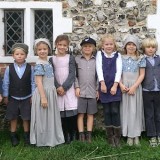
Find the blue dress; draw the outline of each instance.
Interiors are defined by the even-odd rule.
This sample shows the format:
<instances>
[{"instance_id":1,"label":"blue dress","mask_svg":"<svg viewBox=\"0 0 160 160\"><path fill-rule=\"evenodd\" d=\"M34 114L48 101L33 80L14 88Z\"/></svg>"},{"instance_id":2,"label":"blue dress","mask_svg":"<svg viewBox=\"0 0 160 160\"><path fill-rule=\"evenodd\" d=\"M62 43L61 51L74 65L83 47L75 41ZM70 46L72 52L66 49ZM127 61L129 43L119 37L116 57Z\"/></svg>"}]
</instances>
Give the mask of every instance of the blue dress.
<instances>
[{"instance_id":1,"label":"blue dress","mask_svg":"<svg viewBox=\"0 0 160 160\"><path fill-rule=\"evenodd\" d=\"M133 138L141 135L141 132L144 131L145 127L144 120L144 111L143 106L142 91L142 87L143 86L139 85L136 90L135 94L133 95L128 95L127 93L123 93L122 96L122 101L120 107L121 117L122 135L125 136ZM136 81L139 76L139 69L142 68L146 67L146 62L144 57L143 56L137 57L133 57L125 55L123 55L122 58L122 83L127 87L131 87Z\"/></svg>"},{"instance_id":2,"label":"blue dress","mask_svg":"<svg viewBox=\"0 0 160 160\"><path fill-rule=\"evenodd\" d=\"M30 133L30 140L31 144L35 144L38 146L48 146L53 147L59 144L64 143L64 138L61 124L61 120L60 113L57 103L57 96L56 89L54 85L54 77L53 70L51 64L50 65L48 61L43 61L39 60L35 66L34 71L35 76L38 75L42 75L43 77L43 85L47 99L48 103L48 107L44 108L41 106L40 95L37 87L33 93L32 100L31 118Z\"/></svg>"}]
</instances>

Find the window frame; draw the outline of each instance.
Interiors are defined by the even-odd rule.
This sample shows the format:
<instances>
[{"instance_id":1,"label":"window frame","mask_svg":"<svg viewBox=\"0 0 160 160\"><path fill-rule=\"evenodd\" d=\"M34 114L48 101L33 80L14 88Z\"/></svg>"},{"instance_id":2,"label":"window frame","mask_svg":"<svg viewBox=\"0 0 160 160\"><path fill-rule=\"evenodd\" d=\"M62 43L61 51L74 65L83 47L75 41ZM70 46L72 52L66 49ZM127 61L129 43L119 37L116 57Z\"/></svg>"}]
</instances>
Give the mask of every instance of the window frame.
<instances>
[{"instance_id":1,"label":"window frame","mask_svg":"<svg viewBox=\"0 0 160 160\"><path fill-rule=\"evenodd\" d=\"M0 7L0 19L2 20L4 16L4 10L6 9L10 9L11 11L14 7L15 11L16 9L20 9L24 10L24 43L26 43L29 47L29 52L27 58L27 62L29 62L31 63L36 61L37 60L37 56L34 55L33 47L34 41L34 11L37 10L43 10L48 9L52 10L53 18L53 42L54 42L56 37L60 34L67 33L72 33L72 18L63 17L62 12L62 2L42 2L38 1L34 2L33 1L23 2L17 1L19 2L6 2L2 1ZM0 30L2 31L0 35L0 63L11 63L14 61L13 60L12 56L5 56L5 53L3 49L4 41L4 23L1 23L0 26Z\"/></svg>"}]
</instances>

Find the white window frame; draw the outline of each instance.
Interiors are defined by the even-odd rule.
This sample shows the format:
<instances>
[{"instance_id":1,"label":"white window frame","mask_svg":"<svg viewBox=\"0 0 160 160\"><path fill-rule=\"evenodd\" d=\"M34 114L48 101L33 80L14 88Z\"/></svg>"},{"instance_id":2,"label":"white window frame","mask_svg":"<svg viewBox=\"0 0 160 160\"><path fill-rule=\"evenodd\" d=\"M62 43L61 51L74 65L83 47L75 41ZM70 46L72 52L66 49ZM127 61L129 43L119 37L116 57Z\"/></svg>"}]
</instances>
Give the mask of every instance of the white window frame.
<instances>
[{"instance_id":1,"label":"white window frame","mask_svg":"<svg viewBox=\"0 0 160 160\"><path fill-rule=\"evenodd\" d=\"M72 31L72 20L71 18L67 18L62 16L62 2L37 2L30 1L26 2L0 2L0 21L2 21L4 15L4 10L7 9L20 9L24 10L24 43L26 43L29 47L29 52L27 58L27 62L32 63L33 61L33 63L37 60L37 56L34 56L33 48L34 40L34 11L37 10L52 10L53 16L53 42L55 41L56 37L60 34L67 33L71 33ZM4 39L4 23L2 22L0 24L0 32L1 30L0 39L0 63L11 63L14 61L13 60L12 56L5 56L4 49L3 51Z\"/></svg>"}]
</instances>

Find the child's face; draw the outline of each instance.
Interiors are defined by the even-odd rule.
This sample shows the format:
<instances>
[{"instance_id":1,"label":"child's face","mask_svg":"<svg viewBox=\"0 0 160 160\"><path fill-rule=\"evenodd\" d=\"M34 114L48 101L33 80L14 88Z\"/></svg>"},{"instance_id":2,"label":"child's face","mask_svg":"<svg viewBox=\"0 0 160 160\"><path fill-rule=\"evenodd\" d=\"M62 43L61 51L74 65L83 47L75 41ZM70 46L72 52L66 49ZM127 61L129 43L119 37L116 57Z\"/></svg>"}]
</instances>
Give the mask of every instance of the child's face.
<instances>
[{"instance_id":1,"label":"child's face","mask_svg":"<svg viewBox=\"0 0 160 160\"><path fill-rule=\"evenodd\" d=\"M20 65L24 63L27 56L27 54L21 49L16 49L12 55L15 60L16 63Z\"/></svg>"},{"instance_id":2,"label":"child's face","mask_svg":"<svg viewBox=\"0 0 160 160\"><path fill-rule=\"evenodd\" d=\"M36 52L40 59L46 60L49 52L49 48L47 44L41 43L37 46Z\"/></svg>"},{"instance_id":3,"label":"child's face","mask_svg":"<svg viewBox=\"0 0 160 160\"><path fill-rule=\"evenodd\" d=\"M87 44L83 44L82 47L82 53L85 55L89 55L89 56L93 54L95 47L93 44L85 43Z\"/></svg>"},{"instance_id":4,"label":"child's face","mask_svg":"<svg viewBox=\"0 0 160 160\"><path fill-rule=\"evenodd\" d=\"M114 52L115 48L115 44L113 40L108 38L107 37L102 45L103 50L108 54L110 54Z\"/></svg>"},{"instance_id":5,"label":"child's face","mask_svg":"<svg viewBox=\"0 0 160 160\"><path fill-rule=\"evenodd\" d=\"M153 56L156 52L156 48L152 46L149 46L145 47L145 54L148 56Z\"/></svg>"},{"instance_id":6,"label":"child's face","mask_svg":"<svg viewBox=\"0 0 160 160\"><path fill-rule=\"evenodd\" d=\"M65 40L61 40L63 41L59 41L56 45L56 46L58 53L59 54L63 55L66 54L67 51L69 46L67 41Z\"/></svg>"},{"instance_id":7,"label":"child's face","mask_svg":"<svg viewBox=\"0 0 160 160\"><path fill-rule=\"evenodd\" d=\"M127 54L135 54L137 49L136 45L132 42L128 42L126 45L126 48L125 46Z\"/></svg>"}]
</instances>

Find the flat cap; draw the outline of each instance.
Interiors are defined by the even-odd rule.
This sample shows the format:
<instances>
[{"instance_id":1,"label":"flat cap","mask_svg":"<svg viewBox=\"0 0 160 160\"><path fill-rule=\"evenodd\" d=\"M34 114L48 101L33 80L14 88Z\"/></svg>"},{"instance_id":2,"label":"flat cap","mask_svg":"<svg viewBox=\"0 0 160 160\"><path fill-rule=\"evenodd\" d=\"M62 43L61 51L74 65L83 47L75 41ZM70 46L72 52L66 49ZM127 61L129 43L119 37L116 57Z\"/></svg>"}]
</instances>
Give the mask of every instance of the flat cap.
<instances>
[{"instance_id":1,"label":"flat cap","mask_svg":"<svg viewBox=\"0 0 160 160\"><path fill-rule=\"evenodd\" d=\"M22 49L27 55L28 53L28 45L27 45L23 43L15 43L12 47L11 53L12 51L12 53L17 49Z\"/></svg>"}]
</instances>

